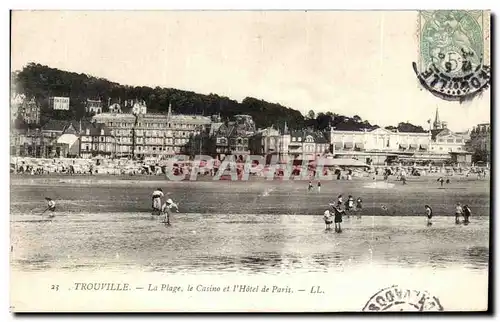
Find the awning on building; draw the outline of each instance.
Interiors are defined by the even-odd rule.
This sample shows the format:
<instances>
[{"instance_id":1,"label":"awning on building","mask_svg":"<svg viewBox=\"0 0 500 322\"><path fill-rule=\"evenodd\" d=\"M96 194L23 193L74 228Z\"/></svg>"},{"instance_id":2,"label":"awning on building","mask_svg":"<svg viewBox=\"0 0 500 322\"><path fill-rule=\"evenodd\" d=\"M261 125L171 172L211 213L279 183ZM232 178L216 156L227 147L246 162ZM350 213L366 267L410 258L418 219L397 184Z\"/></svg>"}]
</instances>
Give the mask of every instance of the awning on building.
<instances>
[{"instance_id":1,"label":"awning on building","mask_svg":"<svg viewBox=\"0 0 500 322\"><path fill-rule=\"evenodd\" d=\"M325 166L329 166L348 167L369 167L365 162L358 160L354 159L342 158L336 158L332 159L326 158L321 158L321 160L316 160L312 162L310 162L310 165L314 165L315 166L319 164Z\"/></svg>"},{"instance_id":2,"label":"awning on building","mask_svg":"<svg viewBox=\"0 0 500 322\"><path fill-rule=\"evenodd\" d=\"M428 150L429 148L430 147L426 144L421 144L420 147L421 150Z\"/></svg>"},{"instance_id":3,"label":"awning on building","mask_svg":"<svg viewBox=\"0 0 500 322\"><path fill-rule=\"evenodd\" d=\"M344 148L347 149L352 149L354 145L353 142L345 142L344 144Z\"/></svg>"},{"instance_id":4,"label":"awning on building","mask_svg":"<svg viewBox=\"0 0 500 322\"><path fill-rule=\"evenodd\" d=\"M399 148L402 149L407 149L408 148L408 144L404 143L400 143L402 144L399 144Z\"/></svg>"},{"instance_id":5,"label":"awning on building","mask_svg":"<svg viewBox=\"0 0 500 322\"><path fill-rule=\"evenodd\" d=\"M72 134L63 134L57 139L57 143L60 144L66 144L70 146L72 146L78 139L78 137L76 135Z\"/></svg>"},{"instance_id":6,"label":"awning on building","mask_svg":"<svg viewBox=\"0 0 500 322\"><path fill-rule=\"evenodd\" d=\"M363 150L364 148L364 143L355 143L355 148L358 149Z\"/></svg>"},{"instance_id":7,"label":"awning on building","mask_svg":"<svg viewBox=\"0 0 500 322\"><path fill-rule=\"evenodd\" d=\"M409 147L410 149L415 150L419 147L418 146L417 144L410 144Z\"/></svg>"},{"instance_id":8,"label":"awning on building","mask_svg":"<svg viewBox=\"0 0 500 322\"><path fill-rule=\"evenodd\" d=\"M342 149L342 142L335 142L334 144L334 148L337 150Z\"/></svg>"}]
</instances>

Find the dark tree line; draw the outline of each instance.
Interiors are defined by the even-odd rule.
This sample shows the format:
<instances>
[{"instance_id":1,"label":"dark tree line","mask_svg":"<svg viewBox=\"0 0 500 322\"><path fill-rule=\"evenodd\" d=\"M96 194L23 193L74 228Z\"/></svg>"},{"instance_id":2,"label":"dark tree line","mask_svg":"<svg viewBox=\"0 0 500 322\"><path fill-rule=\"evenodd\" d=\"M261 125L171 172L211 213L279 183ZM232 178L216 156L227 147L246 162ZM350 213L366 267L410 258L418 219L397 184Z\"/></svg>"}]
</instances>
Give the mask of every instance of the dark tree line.
<instances>
[{"instance_id":1,"label":"dark tree line","mask_svg":"<svg viewBox=\"0 0 500 322\"><path fill-rule=\"evenodd\" d=\"M106 112L108 99L115 101L119 99L123 102L132 99L145 100L149 112L166 113L170 103L174 113L184 114L213 115L220 115L223 120L231 119L236 114L247 114L252 116L257 126L262 128L273 125L282 129L286 121L289 128L303 128L304 119L300 112L275 103L248 97L240 103L227 97L212 94L206 95L177 89L156 87L152 88L144 86L126 86L103 79L84 74L64 71L34 63L30 63L20 71L12 73L12 85L17 93L23 93L29 98L34 98L41 107L41 124L50 119L80 119L86 117L85 106L87 99L102 100ZM53 96L61 96L70 97L70 111L55 111L49 109L49 98Z\"/></svg>"},{"instance_id":2,"label":"dark tree line","mask_svg":"<svg viewBox=\"0 0 500 322\"><path fill-rule=\"evenodd\" d=\"M358 116L349 117L329 112L316 114L311 110L305 117L298 111L276 103L271 103L257 98L247 97L240 103L227 97L212 94L206 95L193 92L170 88L121 85L103 78L98 78L90 75L64 71L34 63L30 63L20 71L16 71L11 74L11 81L13 89L18 93L22 93L28 98L34 98L41 108L40 124L45 124L49 119L70 120L76 120L91 117L85 111L86 99L102 100L106 113L108 100L116 101L120 99L121 101L138 99L146 102L149 112L166 113L170 103L174 113L185 114L195 114L208 116L215 115L220 115L223 120L228 120L238 114L247 114L252 116L257 128L264 128L272 125L283 130L285 121L289 129L301 129L305 127L321 131L333 128L339 130L369 130L379 127L372 124ZM54 111L49 108L49 98L53 96L61 96L70 97L70 111ZM401 123L396 127L386 127L391 129L414 132L423 131L423 129L408 123ZM15 122L21 124L22 119Z\"/></svg>"}]
</instances>

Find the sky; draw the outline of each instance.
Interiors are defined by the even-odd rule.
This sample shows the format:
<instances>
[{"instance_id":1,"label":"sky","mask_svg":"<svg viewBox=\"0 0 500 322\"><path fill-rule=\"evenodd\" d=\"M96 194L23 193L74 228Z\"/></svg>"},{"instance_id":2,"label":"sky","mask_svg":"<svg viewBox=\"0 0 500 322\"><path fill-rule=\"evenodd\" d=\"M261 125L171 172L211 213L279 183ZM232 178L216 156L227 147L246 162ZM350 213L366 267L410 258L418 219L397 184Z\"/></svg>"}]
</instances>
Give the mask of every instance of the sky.
<instances>
[{"instance_id":1,"label":"sky","mask_svg":"<svg viewBox=\"0 0 500 322\"><path fill-rule=\"evenodd\" d=\"M442 121L446 121L450 129L457 131L467 130L479 123L490 122L490 90L466 103L449 102L433 96L419 85L411 63L418 60L418 14L414 11L307 11L85 11L14 11L12 15L11 42L11 68L17 71L31 61L59 69L102 77L125 85L176 88L205 94L214 93L240 101L248 96L284 105L306 114L310 110L360 116L374 124L385 126L407 121L428 128L427 119L433 119L437 108Z\"/></svg>"}]
</instances>

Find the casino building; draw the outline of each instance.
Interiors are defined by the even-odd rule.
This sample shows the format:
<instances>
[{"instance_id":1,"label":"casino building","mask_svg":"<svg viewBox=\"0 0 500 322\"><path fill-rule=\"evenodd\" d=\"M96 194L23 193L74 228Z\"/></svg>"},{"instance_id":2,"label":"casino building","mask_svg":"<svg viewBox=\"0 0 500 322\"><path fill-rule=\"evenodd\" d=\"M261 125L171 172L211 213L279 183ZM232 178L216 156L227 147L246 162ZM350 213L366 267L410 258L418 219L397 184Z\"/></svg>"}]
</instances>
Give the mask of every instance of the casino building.
<instances>
[{"instance_id":1,"label":"casino building","mask_svg":"<svg viewBox=\"0 0 500 322\"><path fill-rule=\"evenodd\" d=\"M439 114L437 109L433 126L429 131L417 132L402 132L379 128L370 130L348 131L330 130L331 149L336 158L353 158L374 165L381 165L399 162L412 164L432 162L434 164L449 162L464 164L471 164L470 154L465 147L469 136L468 132L462 133L455 133L447 129L446 123L439 120Z\"/></svg>"}]
</instances>

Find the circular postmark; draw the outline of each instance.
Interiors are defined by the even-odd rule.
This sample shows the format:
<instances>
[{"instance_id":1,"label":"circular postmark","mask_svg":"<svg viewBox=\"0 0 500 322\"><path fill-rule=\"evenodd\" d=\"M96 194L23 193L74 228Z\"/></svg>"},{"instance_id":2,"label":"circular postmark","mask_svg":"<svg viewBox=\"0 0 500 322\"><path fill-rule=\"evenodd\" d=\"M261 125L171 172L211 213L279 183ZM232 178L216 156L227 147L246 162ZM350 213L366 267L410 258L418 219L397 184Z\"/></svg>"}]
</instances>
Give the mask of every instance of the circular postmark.
<instances>
[{"instance_id":1,"label":"circular postmark","mask_svg":"<svg viewBox=\"0 0 500 322\"><path fill-rule=\"evenodd\" d=\"M438 298L430 294L426 291L421 291L403 288L396 285L385 288L373 295L364 306L363 311L369 312L396 311L425 311L429 312L434 311L443 311L443 308Z\"/></svg>"}]
</instances>

